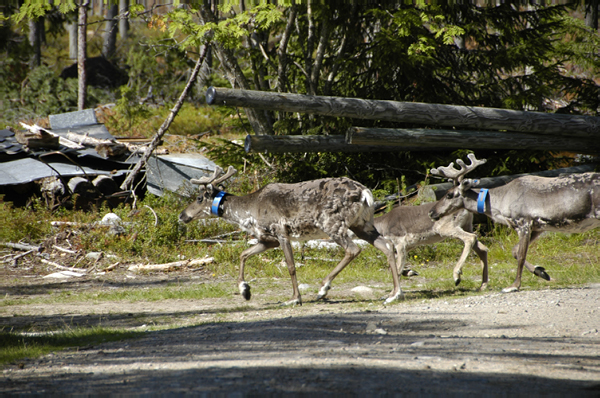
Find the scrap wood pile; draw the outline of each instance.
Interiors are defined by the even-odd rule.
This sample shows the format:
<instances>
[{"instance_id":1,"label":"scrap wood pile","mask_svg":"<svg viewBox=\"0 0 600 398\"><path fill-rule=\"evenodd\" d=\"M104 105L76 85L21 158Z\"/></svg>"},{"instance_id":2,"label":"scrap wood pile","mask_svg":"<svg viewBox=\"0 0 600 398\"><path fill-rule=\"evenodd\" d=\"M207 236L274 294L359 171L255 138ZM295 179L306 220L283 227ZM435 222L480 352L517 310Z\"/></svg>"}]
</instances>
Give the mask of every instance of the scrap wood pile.
<instances>
[{"instance_id":1,"label":"scrap wood pile","mask_svg":"<svg viewBox=\"0 0 600 398\"><path fill-rule=\"evenodd\" d=\"M112 213L107 213L100 222L88 223L69 223L69 228L64 230L65 224L61 222L53 222L52 226L64 228L38 245L23 243L0 242L0 261L8 271L28 271L47 274L43 278L66 279L87 276L103 275L120 268L131 272L138 271L170 271L184 269L203 270L205 265L215 262L214 258L208 256L196 259L182 259L177 261L160 264L142 263L131 263L126 259L99 251L84 251L78 243L78 235L99 227L111 235L125 233L124 224L119 217Z\"/></svg>"},{"instance_id":2,"label":"scrap wood pile","mask_svg":"<svg viewBox=\"0 0 600 398\"><path fill-rule=\"evenodd\" d=\"M107 201L110 207L131 197L134 192L120 189L120 184L147 149L148 145L136 145L115 139L102 124L97 123L94 111L90 110L50 116L51 129L21 123L23 130L16 131L8 127L0 132L0 195L4 195L4 200L13 202L18 205L26 204L34 196L43 197L48 208L67 207L85 208L92 204ZM165 149L157 149L155 153L166 153ZM143 181L144 174L142 172L137 181ZM144 193L143 188L138 191Z\"/></svg>"}]
</instances>

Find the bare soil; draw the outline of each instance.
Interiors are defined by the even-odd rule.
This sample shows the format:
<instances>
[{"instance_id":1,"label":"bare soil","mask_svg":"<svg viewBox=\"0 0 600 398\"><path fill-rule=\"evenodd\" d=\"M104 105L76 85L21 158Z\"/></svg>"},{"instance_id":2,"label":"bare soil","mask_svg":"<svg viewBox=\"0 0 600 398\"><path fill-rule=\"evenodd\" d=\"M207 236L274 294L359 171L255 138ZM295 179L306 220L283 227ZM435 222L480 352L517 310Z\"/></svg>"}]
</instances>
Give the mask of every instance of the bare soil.
<instances>
[{"instance_id":1,"label":"bare soil","mask_svg":"<svg viewBox=\"0 0 600 398\"><path fill-rule=\"evenodd\" d=\"M48 330L60 325L118 326L146 332L139 338L55 352L40 358L22 360L4 367L0 389L1 395L128 394L160 395L194 394L240 397L255 395L368 396L485 394L489 396L523 394L600 397L600 284L580 288L525 291L508 294L493 292L457 299L416 300L406 291L406 300L386 306L374 296L356 294L351 289L358 285L334 285L327 301L315 302L316 286L304 292L304 306L284 307L257 292L248 303L234 293L236 286L231 280L232 297L206 300L167 300L155 302L78 302L0 306L0 327L6 330ZM59 282L5 269L1 272L0 293L3 297L26 299L37 295L159 286L176 281L182 285L213 282L210 275L188 271L150 275L133 275L123 270L100 276L92 276ZM289 281L281 279L281 296L284 301L290 293ZM372 287L375 296L385 292L385 287Z\"/></svg>"}]
</instances>

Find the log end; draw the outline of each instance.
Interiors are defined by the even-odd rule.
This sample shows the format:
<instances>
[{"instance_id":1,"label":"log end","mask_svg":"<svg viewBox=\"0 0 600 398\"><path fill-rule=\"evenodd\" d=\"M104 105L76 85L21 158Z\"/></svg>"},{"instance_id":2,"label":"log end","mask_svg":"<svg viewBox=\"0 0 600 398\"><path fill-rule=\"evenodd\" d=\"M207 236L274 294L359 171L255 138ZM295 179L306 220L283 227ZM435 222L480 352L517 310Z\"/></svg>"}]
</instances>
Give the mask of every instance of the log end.
<instances>
[{"instance_id":1,"label":"log end","mask_svg":"<svg viewBox=\"0 0 600 398\"><path fill-rule=\"evenodd\" d=\"M245 152L249 154L252 149L252 145L251 140L252 140L251 135L247 135L245 139L244 146Z\"/></svg>"},{"instance_id":2,"label":"log end","mask_svg":"<svg viewBox=\"0 0 600 398\"><path fill-rule=\"evenodd\" d=\"M213 105L216 99L216 89L212 86L208 88L205 97L206 95L206 103L209 105Z\"/></svg>"}]
</instances>

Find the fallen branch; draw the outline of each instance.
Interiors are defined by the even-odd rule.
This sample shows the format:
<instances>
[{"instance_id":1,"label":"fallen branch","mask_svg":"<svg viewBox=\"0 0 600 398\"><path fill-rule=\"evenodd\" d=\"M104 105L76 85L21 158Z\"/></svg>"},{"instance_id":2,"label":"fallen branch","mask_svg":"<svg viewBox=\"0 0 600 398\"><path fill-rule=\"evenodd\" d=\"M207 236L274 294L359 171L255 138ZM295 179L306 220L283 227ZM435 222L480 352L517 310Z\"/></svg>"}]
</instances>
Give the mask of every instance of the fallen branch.
<instances>
[{"instance_id":1,"label":"fallen branch","mask_svg":"<svg viewBox=\"0 0 600 398\"><path fill-rule=\"evenodd\" d=\"M117 267L120 263L121 262L117 262L113 264L99 271L111 271Z\"/></svg>"},{"instance_id":2,"label":"fallen branch","mask_svg":"<svg viewBox=\"0 0 600 398\"><path fill-rule=\"evenodd\" d=\"M87 270L83 269L67 267L61 265L44 259L43 258L39 260L45 264L50 265L56 268L64 270L76 272L84 274L88 271Z\"/></svg>"},{"instance_id":3,"label":"fallen branch","mask_svg":"<svg viewBox=\"0 0 600 398\"><path fill-rule=\"evenodd\" d=\"M63 248L59 246L55 245L53 245L53 249L54 248L62 252L70 254L77 254L77 252L69 249Z\"/></svg>"},{"instance_id":4,"label":"fallen branch","mask_svg":"<svg viewBox=\"0 0 600 398\"><path fill-rule=\"evenodd\" d=\"M87 146L97 147L99 145L122 145L126 147L129 152L136 153L145 153L146 150L148 150L148 144L140 145L133 144L126 142L121 142L116 140L106 139L99 139L85 135L70 132L65 136L71 141ZM157 155L168 154L168 149L164 148L154 150Z\"/></svg>"},{"instance_id":5,"label":"fallen branch","mask_svg":"<svg viewBox=\"0 0 600 398\"><path fill-rule=\"evenodd\" d=\"M58 221L51 221L50 223L52 227L63 226L90 226L93 224L87 223L74 222Z\"/></svg>"},{"instance_id":6,"label":"fallen branch","mask_svg":"<svg viewBox=\"0 0 600 398\"><path fill-rule=\"evenodd\" d=\"M81 277L85 275L82 273L70 271L60 271L47 275L46 275L42 278L53 278L64 279L72 277Z\"/></svg>"},{"instance_id":7,"label":"fallen branch","mask_svg":"<svg viewBox=\"0 0 600 398\"><path fill-rule=\"evenodd\" d=\"M34 246L26 244L15 243L7 242L0 242L0 246L10 247L11 248L24 251L34 250L35 251L40 251L40 246Z\"/></svg>"},{"instance_id":8,"label":"fallen branch","mask_svg":"<svg viewBox=\"0 0 600 398\"><path fill-rule=\"evenodd\" d=\"M76 149L81 149L85 147L64 137L59 136L51 131L41 127L36 124L32 126L28 125L24 123L20 122L23 127L28 130L33 134L39 135L46 134L53 138L57 138L60 144L69 148Z\"/></svg>"},{"instance_id":9,"label":"fallen branch","mask_svg":"<svg viewBox=\"0 0 600 398\"><path fill-rule=\"evenodd\" d=\"M2 258L2 262L9 263L7 262L12 262L11 266L13 267L17 267L18 265L18 261L19 259L28 255L34 252L34 250L30 250L23 253L16 255L9 255L5 256Z\"/></svg>"},{"instance_id":10,"label":"fallen branch","mask_svg":"<svg viewBox=\"0 0 600 398\"><path fill-rule=\"evenodd\" d=\"M150 264L144 265L142 264L132 265L127 269L130 271L147 270L158 271L162 270L164 271L168 270L172 268L179 268L187 266L195 266L208 264L214 262L214 257L205 257L205 258L193 260L185 260L174 262L162 264Z\"/></svg>"},{"instance_id":11,"label":"fallen branch","mask_svg":"<svg viewBox=\"0 0 600 398\"><path fill-rule=\"evenodd\" d=\"M146 205L143 206L147 208L152 212L153 216L154 214L155 221L154 226L157 226L158 224L158 218L156 213L150 206Z\"/></svg>"}]
</instances>

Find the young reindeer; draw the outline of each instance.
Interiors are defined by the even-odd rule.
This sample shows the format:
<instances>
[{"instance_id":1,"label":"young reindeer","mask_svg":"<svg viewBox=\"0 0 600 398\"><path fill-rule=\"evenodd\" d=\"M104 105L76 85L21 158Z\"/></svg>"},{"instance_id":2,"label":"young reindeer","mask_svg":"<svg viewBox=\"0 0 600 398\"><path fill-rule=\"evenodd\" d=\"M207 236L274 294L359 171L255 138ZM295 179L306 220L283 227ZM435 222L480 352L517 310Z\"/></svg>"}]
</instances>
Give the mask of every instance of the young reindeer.
<instances>
[{"instance_id":1,"label":"young reindeer","mask_svg":"<svg viewBox=\"0 0 600 398\"><path fill-rule=\"evenodd\" d=\"M545 231L581 233L600 226L600 173L588 173L552 178L533 176L524 176L513 180L507 184L496 188L475 190L479 180L464 179L465 175L486 161L477 160L473 154L468 154L471 164L467 166L461 159L457 160L460 170L454 168L452 163L447 167L432 169L430 173L453 179L456 185L430 210L429 215L435 220L464 208L473 213L483 213L494 221L511 227L518 233L519 241L511 253L517 261L517 274L514 283L502 291L511 292L520 290L522 271L524 266L534 274L547 280L551 280L544 268L531 265L526 259L528 246Z\"/></svg>"},{"instance_id":2,"label":"young reindeer","mask_svg":"<svg viewBox=\"0 0 600 398\"><path fill-rule=\"evenodd\" d=\"M275 183L267 185L255 192L244 196L234 196L216 187L237 172L231 165L226 174L220 177L223 171L219 166L212 176L190 181L200 186L197 200L190 204L179 216L179 220L186 223L196 219L218 216L230 223L237 225L258 239L258 243L242 252L240 256L240 270L238 282L239 292L248 301L251 297L250 286L244 279L244 270L247 259L252 256L281 245L292 282L293 292L292 299L284 304L302 304L297 281L291 241L302 241L328 237L344 248L346 253L343 259L323 281L317 299L324 298L331 286L332 281L362 250L353 242L349 231L382 251L386 256L392 275L394 288L385 303L389 303L402 297L392 244L377 232L373 225L374 209L374 201L371 191L359 183L347 178L328 178L292 184Z\"/></svg>"},{"instance_id":3,"label":"young reindeer","mask_svg":"<svg viewBox=\"0 0 600 398\"><path fill-rule=\"evenodd\" d=\"M374 219L374 224L377 231L395 244L397 266L399 274L404 270L408 251L419 246L433 244L449 238L456 238L464 242L464 249L453 271L455 286L461 282L462 268L472 248L481 260L482 274L482 282L479 289L483 290L487 288L488 278L487 247L477 240L477 235L472 232L473 215L465 209L443 217L434 222L427 214L436 203L428 203L420 206L399 206L382 216Z\"/></svg>"}]
</instances>

